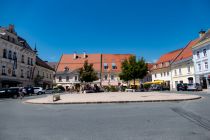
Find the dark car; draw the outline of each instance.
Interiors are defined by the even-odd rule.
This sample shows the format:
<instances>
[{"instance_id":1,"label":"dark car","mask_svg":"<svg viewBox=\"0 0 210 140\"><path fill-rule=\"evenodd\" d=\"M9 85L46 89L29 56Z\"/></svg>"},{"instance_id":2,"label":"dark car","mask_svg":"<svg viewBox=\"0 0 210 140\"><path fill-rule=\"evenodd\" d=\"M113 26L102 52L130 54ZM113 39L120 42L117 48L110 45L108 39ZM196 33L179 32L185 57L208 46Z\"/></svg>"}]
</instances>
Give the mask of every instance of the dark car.
<instances>
[{"instance_id":1,"label":"dark car","mask_svg":"<svg viewBox=\"0 0 210 140\"><path fill-rule=\"evenodd\" d=\"M177 84L177 91L187 91L188 84L184 83L181 83Z\"/></svg>"},{"instance_id":2,"label":"dark car","mask_svg":"<svg viewBox=\"0 0 210 140\"><path fill-rule=\"evenodd\" d=\"M5 89L0 89L0 97L7 98L12 98L10 97L15 98L19 97L19 95L20 89L18 88L3 88Z\"/></svg>"},{"instance_id":3,"label":"dark car","mask_svg":"<svg viewBox=\"0 0 210 140\"><path fill-rule=\"evenodd\" d=\"M24 87L23 90L24 95L30 95L34 94L34 88L32 87Z\"/></svg>"},{"instance_id":4,"label":"dark car","mask_svg":"<svg viewBox=\"0 0 210 140\"><path fill-rule=\"evenodd\" d=\"M162 90L162 86L157 84L152 84L150 88L150 90L155 91L161 91Z\"/></svg>"}]
</instances>

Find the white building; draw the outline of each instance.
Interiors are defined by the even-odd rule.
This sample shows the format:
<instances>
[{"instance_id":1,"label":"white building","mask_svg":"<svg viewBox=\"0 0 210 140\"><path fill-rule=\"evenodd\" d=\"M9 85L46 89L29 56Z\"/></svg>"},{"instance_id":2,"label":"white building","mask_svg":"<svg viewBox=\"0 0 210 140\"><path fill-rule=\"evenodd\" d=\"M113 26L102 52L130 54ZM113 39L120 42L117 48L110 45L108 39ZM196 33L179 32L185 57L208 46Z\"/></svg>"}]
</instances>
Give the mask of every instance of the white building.
<instances>
[{"instance_id":1,"label":"white building","mask_svg":"<svg viewBox=\"0 0 210 140\"><path fill-rule=\"evenodd\" d=\"M45 63L40 59L36 59L38 58L36 52L36 50L33 50L29 45L26 40L22 38L16 33L13 25L9 25L9 27L0 27L0 88L4 87L29 86L34 86L34 79L36 76L36 72L41 71L50 75L50 74L54 72L48 67L46 67ZM48 81L51 79L45 78L42 80ZM41 62L37 60L41 60L43 62ZM53 76L52 79L50 80L53 80Z\"/></svg>"},{"instance_id":2,"label":"white building","mask_svg":"<svg viewBox=\"0 0 210 140\"><path fill-rule=\"evenodd\" d=\"M200 37L201 37L198 43L192 48L193 52L193 58L195 70L195 77L196 83L198 83L202 84L203 88L207 88L210 89L210 66L209 68L210 62L210 31L209 29L206 33L203 31L200 32Z\"/></svg>"},{"instance_id":3,"label":"white building","mask_svg":"<svg viewBox=\"0 0 210 140\"><path fill-rule=\"evenodd\" d=\"M173 82L172 87L173 90L176 90L178 82L179 83L195 83L195 75L194 70L193 57L192 48L199 40L200 39L196 39L192 41L191 41L185 46L181 52L172 63L171 65L172 81Z\"/></svg>"},{"instance_id":4,"label":"white building","mask_svg":"<svg viewBox=\"0 0 210 140\"><path fill-rule=\"evenodd\" d=\"M180 53L181 53L182 49L178 49L178 50L173 51L165 54L160 57L158 61L154 64L151 72L152 76L152 80L153 82L156 81L163 81L166 85L164 86L170 87L171 90L173 86L172 85L172 80L171 65L172 63Z\"/></svg>"}]
</instances>

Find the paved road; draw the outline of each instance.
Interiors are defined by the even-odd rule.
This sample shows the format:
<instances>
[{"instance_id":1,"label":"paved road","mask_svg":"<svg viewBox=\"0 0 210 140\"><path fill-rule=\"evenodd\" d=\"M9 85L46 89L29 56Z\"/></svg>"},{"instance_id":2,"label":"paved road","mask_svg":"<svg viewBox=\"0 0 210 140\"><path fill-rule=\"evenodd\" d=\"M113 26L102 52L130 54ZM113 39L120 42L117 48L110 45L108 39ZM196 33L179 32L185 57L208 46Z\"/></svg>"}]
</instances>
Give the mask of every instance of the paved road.
<instances>
[{"instance_id":1,"label":"paved road","mask_svg":"<svg viewBox=\"0 0 210 140\"><path fill-rule=\"evenodd\" d=\"M0 140L142 140L196 140L210 140L210 94L202 94L203 98L199 100L192 101L178 102L146 103L113 104L64 105L42 105L24 104L19 100L7 99L9 100L0 100ZM35 96L30 98L37 97Z\"/></svg>"}]
</instances>

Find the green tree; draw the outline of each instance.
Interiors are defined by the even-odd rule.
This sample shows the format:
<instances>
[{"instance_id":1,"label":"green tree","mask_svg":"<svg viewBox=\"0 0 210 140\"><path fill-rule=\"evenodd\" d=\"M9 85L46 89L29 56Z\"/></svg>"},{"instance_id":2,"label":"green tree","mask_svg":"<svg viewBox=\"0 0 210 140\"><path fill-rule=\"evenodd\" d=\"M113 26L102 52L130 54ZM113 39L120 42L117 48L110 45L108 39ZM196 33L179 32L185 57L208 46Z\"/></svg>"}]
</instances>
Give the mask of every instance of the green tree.
<instances>
[{"instance_id":1,"label":"green tree","mask_svg":"<svg viewBox=\"0 0 210 140\"><path fill-rule=\"evenodd\" d=\"M135 83L136 79L143 79L146 75L148 70L147 68L147 64L144 59L143 56L140 60L136 60L136 57L135 56L131 56L127 61L127 59L123 61L121 67L122 71L119 76L120 76L121 79L128 82L128 81L133 80L134 80L134 85L135 87Z\"/></svg>"},{"instance_id":2,"label":"green tree","mask_svg":"<svg viewBox=\"0 0 210 140\"><path fill-rule=\"evenodd\" d=\"M88 64L88 61L85 61L83 67L79 69L79 78L81 82L92 82L96 80L98 80L97 74L94 69L93 66L93 64Z\"/></svg>"}]
</instances>

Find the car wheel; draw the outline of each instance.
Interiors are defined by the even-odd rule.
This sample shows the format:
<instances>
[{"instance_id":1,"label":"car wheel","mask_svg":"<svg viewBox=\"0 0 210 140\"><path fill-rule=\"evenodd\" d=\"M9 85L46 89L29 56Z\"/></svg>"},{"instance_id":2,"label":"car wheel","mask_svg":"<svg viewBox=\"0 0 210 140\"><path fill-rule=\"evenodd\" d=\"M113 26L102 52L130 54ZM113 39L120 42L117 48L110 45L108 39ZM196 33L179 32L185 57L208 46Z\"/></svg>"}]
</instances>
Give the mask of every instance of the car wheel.
<instances>
[{"instance_id":1,"label":"car wheel","mask_svg":"<svg viewBox=\"0 0 210 140\"><path fill-rule=\"evenodd\" d=\"M17 99L18 95L16 94L12 96L14 97L12 98Z\"/></svg>"},{"instance_id":2,"label":"car wheel","mask_svg":"<svg viewBox=\"0 0 210 140\"><path fill-rule=\"evenodd\" d=\"M37 95L41 95L43 93L39 91L37 94Z\"/></svg>"}]
</instances>

